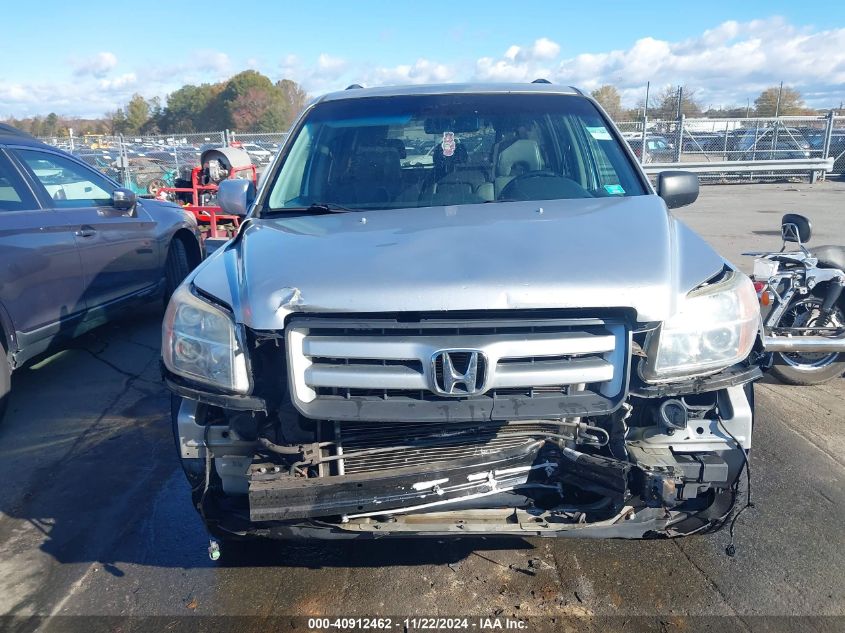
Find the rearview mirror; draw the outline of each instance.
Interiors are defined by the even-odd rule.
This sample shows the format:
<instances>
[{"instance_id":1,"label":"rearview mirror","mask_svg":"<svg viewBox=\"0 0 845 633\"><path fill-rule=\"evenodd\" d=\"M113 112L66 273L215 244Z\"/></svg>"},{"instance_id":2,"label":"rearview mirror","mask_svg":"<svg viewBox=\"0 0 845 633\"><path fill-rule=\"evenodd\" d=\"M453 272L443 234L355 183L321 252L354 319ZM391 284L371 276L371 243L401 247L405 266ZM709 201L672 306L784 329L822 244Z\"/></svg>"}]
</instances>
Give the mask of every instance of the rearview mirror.
<instances>
[{"instance_id":1,"label":"rearview mirror","mask_svg":"<svg viewBox=\"0 0 845 633\"><path fill-rule=\"evenodd\" d=\"M677 208L691 204L696 200L699 194L699 181L697 175L689 172L681 171L663 171L658 174L657 181L657 194L662 198L669 209Z\"/></svg>"},{"instance_id":2,"label":"rearview mirror","mask_svg":"<svg viewBox=\"0 0 845 633\"><path fill-rule=\"evenodd\" d=\"M810 240L812 232L810 220L806 217L798 214L789 213L782 217L781 231L783 242L794 242L800 244L806 243Z\"/></svg>"},{"instance_id":3,"label":"rearview mirror","mask_svg":"<svg viewBox=\"0 0 845 633\"><path fill-rule=\"evenodd\" d=\"M228 179L221 182L218 189L217 196L218 202L224 213L242 217L246 215L255 197L255 185L251 180L243 179Z\"/></svg>"},{"instance_id":4,"label":"rearview mirror","mask_svg":"<svg viewBox=\"0 0 845 633\"><path fill-rule=\"evenodd\" d=\"M128 189L124 188L119 188L114 191L112 197L112 206L119 211L128 211L134 208L137 198L135 193Z\"/></svg>"}]
</instances>

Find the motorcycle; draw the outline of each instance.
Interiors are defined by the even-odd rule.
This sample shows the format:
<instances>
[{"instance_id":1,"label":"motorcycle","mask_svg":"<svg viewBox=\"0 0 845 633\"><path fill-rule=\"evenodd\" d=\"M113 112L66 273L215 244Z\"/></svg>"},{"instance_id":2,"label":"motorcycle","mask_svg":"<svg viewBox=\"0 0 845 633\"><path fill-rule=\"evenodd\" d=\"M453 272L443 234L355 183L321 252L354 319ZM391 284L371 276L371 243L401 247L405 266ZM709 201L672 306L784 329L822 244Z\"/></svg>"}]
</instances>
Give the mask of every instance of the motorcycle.
<instances>
[{"instance_id":1,"label":"motorcycle","mask_svg":"<svg viewBox=\"0 0 845 633\"><path fill-rule=\"evenodd\" d=\"M845 297L842 292L845 285L845 246L821 246L808 250L805 245L810 240L812 229L809 219L801 215L791 213L783 216L781 226L783 245L779 252L751 252L743 255L756 257L752 276L761 306L763 330L763 342L766 353L771 353L771 372L785 383L797 385L812 385L826 382L845 374ZM786 250L789 243L797 244L798 250Z\"/></svg>"}]
</instances>

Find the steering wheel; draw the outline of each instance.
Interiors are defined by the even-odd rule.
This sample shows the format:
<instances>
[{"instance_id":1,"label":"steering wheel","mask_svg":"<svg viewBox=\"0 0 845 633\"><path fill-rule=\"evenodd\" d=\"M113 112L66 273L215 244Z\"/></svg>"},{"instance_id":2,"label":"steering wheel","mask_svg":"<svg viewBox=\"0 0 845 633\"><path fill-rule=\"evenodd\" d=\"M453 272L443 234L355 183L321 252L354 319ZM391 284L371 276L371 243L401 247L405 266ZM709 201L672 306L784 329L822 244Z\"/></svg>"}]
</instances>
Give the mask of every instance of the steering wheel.
<instances>
[{"instance_id":1,"label":"steering wheel","mask_svg":"<svg viewBox=\"0 0 845 633\"><path fill-rule=\"evenodd\" d=\"M535 200L590 197L589 193L577 183L569 178L560 175L549 169L543 169L527 172L515 177L500 192L498 199Z\"/></svg>"}]
</instances>

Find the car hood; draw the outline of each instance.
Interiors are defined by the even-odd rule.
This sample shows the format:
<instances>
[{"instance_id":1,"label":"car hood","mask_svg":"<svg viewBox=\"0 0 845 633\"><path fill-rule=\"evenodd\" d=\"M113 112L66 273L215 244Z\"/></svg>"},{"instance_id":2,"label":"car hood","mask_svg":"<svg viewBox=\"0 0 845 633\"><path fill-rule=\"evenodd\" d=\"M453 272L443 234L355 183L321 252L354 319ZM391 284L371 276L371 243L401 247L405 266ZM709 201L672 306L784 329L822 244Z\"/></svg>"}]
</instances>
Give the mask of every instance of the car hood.
<instances>
[{"instance_id":1,"label":"car hood","mask_svg":"<svg viewBox=\"0 0 845 633\"><path fill-rule=\"evenodd\" d=\"M291 312L333 313L633 307L640 321L661 321L675 312L677 303L687 292L720 271L725 263L704 241L669 213L657 195L628 197L447 206L247 220L236 239L213 254L191 277L196 287L231 306L237 321L256 329L280 329Z\"/></svg>"}]
</instances>

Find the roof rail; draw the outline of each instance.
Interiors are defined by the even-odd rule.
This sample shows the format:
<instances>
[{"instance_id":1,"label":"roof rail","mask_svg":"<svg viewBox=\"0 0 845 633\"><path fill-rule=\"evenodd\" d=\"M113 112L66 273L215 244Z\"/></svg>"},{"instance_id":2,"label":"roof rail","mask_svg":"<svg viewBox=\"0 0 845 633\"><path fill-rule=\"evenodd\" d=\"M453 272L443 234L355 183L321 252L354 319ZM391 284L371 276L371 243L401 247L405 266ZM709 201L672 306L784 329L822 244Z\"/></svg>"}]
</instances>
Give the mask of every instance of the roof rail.
<instances>
[{"instance_id":1,"label":"roof rail","mask_svg":"<svg viewBox=\"0 0 845 633\"><path fill-rule=\"evenodd\" d=\"M364 87L359 84L355 83L357 84L352 84L348 86L344 89L346 90L355 89L361 89Z\"/></svg>"},{"instance_id":2,"label":"roof rail","mask_svg":"<svg viewBox=\"0 0 845 633\"><path fill-rule=\"evenodd\" d=\"M535 84L550 84L552 83L548 80L544 78L537 78L530 83Z\"/></svg>"},{"instance_id":3,"label":"roof rail","mask_svg":"<svg viewBox=\"0 0 845 633\"><path fill-rule=\"evenodd\" d=\"M569 88L578 94L582 96L586 96L584 92L577 87L573 86L569 86Z\"/></svg>"}]
</instances>

